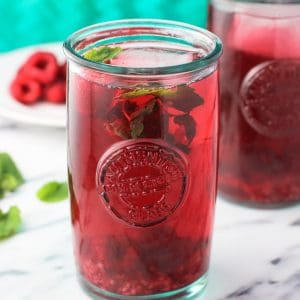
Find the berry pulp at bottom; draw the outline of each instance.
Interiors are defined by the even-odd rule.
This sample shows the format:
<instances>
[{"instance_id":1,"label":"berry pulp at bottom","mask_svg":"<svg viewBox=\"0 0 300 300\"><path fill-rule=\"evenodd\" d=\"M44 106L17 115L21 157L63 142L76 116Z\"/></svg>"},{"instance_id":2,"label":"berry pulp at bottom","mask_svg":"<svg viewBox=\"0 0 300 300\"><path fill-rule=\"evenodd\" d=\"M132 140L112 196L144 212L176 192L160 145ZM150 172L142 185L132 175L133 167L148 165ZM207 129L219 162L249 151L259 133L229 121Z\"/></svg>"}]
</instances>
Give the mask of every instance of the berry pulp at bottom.
<instances>
[{"instance_id":1,"label":"berry pulp at bottom","mask_svg":"<svg viewBox=\"0 0 300 300\"><path fill-rule=\"evenodd\" d=\"M179 83L160 80L153 83L153 77L137 87L114 76L76 66L71 63L69 67L69 110L68 114L69 130L69 176L73 230L75 237L75 254L79 272L86 281L103 290L118 294L131 296L155 294L175 290L189 285L205 274L208 268L216 188L217 135L218 125L218 75L216 70L205 77L190 81L190 74L180 78ZM153 55L153 48L147 51L141 50L125 50L115 59L111 61L112 64L127 65L129 60L137 65L150 61L159 65L168 63L167 57L174 63L174 59L182 62L192 59L193 54L182 51L177 53L173 50ZM144 55L145 61L141 61Z\"/></svg>"},{"instance_id":2,"label":"berry pulp at bottom","mask_svg":"<svg viewBox=\"0 0 300 300\"><path fill-rule=\"evenodd\" d=\"M299 29L300 17L286 18L264 17L265 12L258 9L252 14L244 14L238 11L234 13L217 5L212 5L210 13L210 29L220 36L224 43L224 52L221 62L221 95L220 140L219 190L227 197L243 203L247 203L267 205L278 205L300 201L300 90L299 86L300 74L300 33ZM275 4L265 4L266 13L271 15L276 8ZM255 4L238 3L239 7L249 11ZM281 12L287 13L287 6L276 9ZM298 16L300 11L300 5L295 5L292 9L298 11Z\"/></svg>"}]
</instances>

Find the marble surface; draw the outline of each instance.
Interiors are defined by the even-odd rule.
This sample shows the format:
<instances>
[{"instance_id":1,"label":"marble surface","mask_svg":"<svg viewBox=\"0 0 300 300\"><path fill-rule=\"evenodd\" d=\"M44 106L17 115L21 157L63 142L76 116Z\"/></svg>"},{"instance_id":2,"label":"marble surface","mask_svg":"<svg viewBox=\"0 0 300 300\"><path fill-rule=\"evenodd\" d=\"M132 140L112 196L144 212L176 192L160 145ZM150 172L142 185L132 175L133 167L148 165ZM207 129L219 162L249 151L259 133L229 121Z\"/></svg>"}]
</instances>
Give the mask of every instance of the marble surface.
<instances>
[{"instance_id":1,"label":"marble surface","mask_svg":"<svg viewBox=\"0 0 300 300\"><path fill-rule=\"evenodd\" d=\"M0 118L0 151L6 151L11 154L26 177L26 183L17 192L0 201L0 207L5 209L14 203L20 207L24 221L22 231L11 239L0 242L0 299L11 300L89 300L77 284L72 251L72 241L69 217L69 201L55 204L45 204L38 201L35 196L36 190L45 182L55 179L66 179L66 134L64 130L30 127L14 123ZM300 300L300 205L280 210L262 210L239 207L218 198L214 237L208 286L205 295L200 299L211 300Z\"/></svg>"}]
</instances>

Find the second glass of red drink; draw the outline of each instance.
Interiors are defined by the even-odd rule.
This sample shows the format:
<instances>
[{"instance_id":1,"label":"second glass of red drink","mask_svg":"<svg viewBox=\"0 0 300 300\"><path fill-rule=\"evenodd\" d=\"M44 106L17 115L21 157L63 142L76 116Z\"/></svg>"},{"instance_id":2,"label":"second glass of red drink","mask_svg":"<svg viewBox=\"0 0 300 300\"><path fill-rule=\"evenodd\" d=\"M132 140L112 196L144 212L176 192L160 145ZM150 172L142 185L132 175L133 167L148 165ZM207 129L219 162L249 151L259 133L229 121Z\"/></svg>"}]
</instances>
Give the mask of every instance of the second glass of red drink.
<instances>
[{"instance_id":1,"label":"second glass of red drink","mask_svg":"<svg viewBox=\"0 0 300 300\"><path fill-rule=\"evenodd\" d=\"M224 45L224 54L221 61L221 93L219 189L226 197L243 203L267 207L277 205L283 205L300 202L300 85L300 1L290 0L283 1L273 0L265 1L213 0L210 13L210 29L222 38Z\"/></svg>"}]
</instances>

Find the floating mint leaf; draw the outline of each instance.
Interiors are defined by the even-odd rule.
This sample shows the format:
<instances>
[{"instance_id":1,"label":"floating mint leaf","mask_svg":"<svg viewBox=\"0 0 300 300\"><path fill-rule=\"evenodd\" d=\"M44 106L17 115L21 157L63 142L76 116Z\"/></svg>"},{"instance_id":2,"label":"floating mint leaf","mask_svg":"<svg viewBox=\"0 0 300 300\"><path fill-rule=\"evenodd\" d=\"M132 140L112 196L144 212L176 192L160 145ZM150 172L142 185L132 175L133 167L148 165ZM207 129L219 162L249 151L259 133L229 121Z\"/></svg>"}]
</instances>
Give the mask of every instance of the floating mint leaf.
<instances>
[{"instance_id":1,"label":"floating mint leaf","mask_svg":"<svg viewBox=\"0 0 300 300\"><path fill-rule=\"evenodd\" d=\"M125 101L122 108L123 110L124 115L125 115L130 119L132 114L136 112L138 109L139 108L136 102L130 101Z\"/></svg>"},{"instance_id":2,"label":"floating mint leaf","mask_svg":"<svg viewBox=\"0 0 300 300\"><path fill-rule=\"evenodd\" d=\"M194 108L203 104L204 102L203 98L196 93L192 87L182 85L178 87L175 95L161 95L161 98L171 106L183 112L188 113L194 109Z\"/></svg>"},{"instance_id":3,"label":"floating mint leaf","mask_svg":"<svg viewBox=\"0 0 300 300\"><path fill-rule=\"evenodd\" d=\"M193 117L188 114L183 114L185 115L173 116L169 116L168 129L168 133L165 138L168 142L169 143L175 146L184 152L188 154L191 150L190 145L192 142L196 134L196 123Z\"/></svg>"},{"instance_id":4,"label":"floating mint leaf","mask_svg":"<svg viewBox=\"0 0 300 300\"><path fill-rule=\"evenodd\" d=\"M193 117L188 114L184 114L186 115L175 116L174 119L174 123L178 124L179 125L184 126L186 135L187 140L188 138L188 143L190 144L194 138L196 134L196 123L193 118Z\"/></svg>"},{"instance_id":5,"label":"floating mint leaf","mask_svg":"<svg viewBox=\"0 0 300 300\"><path fill-rule=\"evenodd\" d=\"M66 182L59 182L53 181L48 183L47 183L41 187L38 191L36 195L41 201L49 203L58 202L64 200L68 198L68 186Z\"/></svg>"},{"instance_id":6,"label":"floating mint leaf","mask_svg":"<svg viewBox=\"0 0 300 300\"><path fill-rule=\"evenodd\" d=\"M124 117L122 109L122 103L120 102L113 106L113 108L108 112L107 116L107 120L110 122L114 121L114 120L123 118Z\"/></svg>"},{"instance_id":7,"label":"floating mint leaf","mask_svg":"<svg viewBox=\"0 0 300 300\"><path fill-rule=\"evenodd\" d=\"M143 121L144 117L142 116L141 116L134 119L130 122L131 136L134 140L135 139L141 136L144 130L144 126Z\"/></svg>"},{"instance_id":8,"label":"floating mint leaf","mask_svg":"<svg viewBox=\"0 0 300 300\"><path fill-rule=\"evenodd\" d=\"M156 100L152 100L141 109L135 117L130 123L131 135L132 138L138 138L142 136L144 131L145 126L144 121L146 115L148 115L152 114L153 111L156 104Z\"/></svg>"},{"instance_id":9,"label":"floating mint leaf","mask_svg":"<svg viewBox=\"0 0 300 300\"><path fill-rule=\"evenodd\" d=\"M120 101L113 106L113 107L107 114L107 122L105 123L105 127L107 131L108 131L113 135L119 136L120 137L124 139L130 138L130 132L129 123L127 119L125 117L123 113L123 105Z\"/></svg>"},{"instance_id":10,"label":"floating mint leaf","mask_svg":"<svg viewBox=\"0 0 300 300\"><path fill-rule=\"evenodd\" d=\"M119 102L122 103L122 111L124 116L130 121L141 114L147 105L153 101L156 101L156 97L152 95L143 95L145 96L141 96L130 99L123 99L123 100Z\"/></svg>"},{"instance_id":11,"label":"floating mint leaf","mask_svg":"<svg viewBox=\"0 0 300 300\"><path fill-rule=\"evenodd\" d=\"M124 139L126 139L130 138L129 127L128 120L123 117L120 119L116 119L105 124L106 129L110 132Z\"/></svg>"},{"instance_id":12,"label":"floating mint leaf","mask_svg":"<svg viewBox=\"0 0 300 300\"><path fill-rule=\"evenodd\" d=\"M148 128L154 124L149 124L148 119L146 123L144 119L148 117L146 116L151 116L157 105L157 100L150 97L148 101L143 106L139 106L134 102L125 101L119 102L111 109L107 116L107 122L105 126L107 130L115 135L120 137L124 139L137 138L144 136L144 129ZM156 122L155 126L159 126L159 123Z\"/></svg>"},{"instance_id":13,"label":"floating mint leaf","mask_svg":"<svg viewBox=\"0 0 300 300\"><path fill-rule=\"evenodd\" d=\"M151 102L147 104L144 108L142 112L144 114L151 114L153 111L156 104L156 101L151 101Z\"/></svg>"},{"instance_id":14,"label":"floating mint leaf","mask_svg":"<svg viewBox=\"0 0 300 300\"><path fill-rule=\"evenodd\" d=\"M134 138L161 138L164 132L168 132L169 139L174 144L181 144L185 151L189 151L188 146L194 138L196 133L196 123L189 113L196 107L203 104L204 100L190 87L181 85L175 88L167 89L159 87L155 88L137 88L134 90L121 92L114 98L115 104L107 115L107 120L106 127L108 131L112 132L116 135L125 139ZM173 122L172 130L169 127L169 122Z\"/></svg>"},{"instance_id":15,"label":"floating mint leaf","mask_svg":"<svg viewBox=\"0 0 300 300\"><path fill-rule=\"evenodd\" d=\"M83 54L83 57L94 62L106 62L114 58L120 53L121 53L123 49L119 47L102 46L98 48L94 48L89 50Z\"/></svg>"},{"instance_id":16,"label":"floating mint leaf","mask_svg":"<svg viewBox=\"0 0 300 300\"><path fill-rule=\"evenodd\" d=\"M0 239L8 238L18 232L21 226L22 222L20 211L18 207L14 206L12 206L5 214L0 208Z\"/></svg>"},{"instance_id":17,"label":"floating mint leaf","mask_svg":"<svg viewBox=\"0 0 300 300\"><path fill-rule=\"evenodd\" d=\"M137 88L135 90L123 93L118 97L123 98L133 98L146 95L153 95L158 97L165 96L172 96L176 94L176 90L172 89L158 88Z\"/></svg>"}]
</instances>

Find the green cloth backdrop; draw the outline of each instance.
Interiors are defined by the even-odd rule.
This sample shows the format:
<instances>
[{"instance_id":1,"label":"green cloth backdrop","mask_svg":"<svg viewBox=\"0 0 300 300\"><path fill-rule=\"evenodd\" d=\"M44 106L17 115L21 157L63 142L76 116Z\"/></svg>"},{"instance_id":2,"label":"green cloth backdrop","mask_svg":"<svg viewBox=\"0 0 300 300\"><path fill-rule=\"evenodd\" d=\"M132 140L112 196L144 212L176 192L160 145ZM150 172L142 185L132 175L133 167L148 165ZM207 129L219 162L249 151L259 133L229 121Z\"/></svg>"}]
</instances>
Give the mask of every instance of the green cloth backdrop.
<instances>
[{"instance_id":1,"label":"green cloth backdrop","mask_svg":"<svg viewBox=\"0 0 300 300\"><path fill-rule=\"evenodd\" d=\"M205 26L207 10L207 0L97 0L20 0L16 1L0 0L0 52L6 51L16 48L28 45L63 40L70 34L79 28L96 23L111 20L126 18L161 18L182 21L201 26Z\"/></svg>"}]
</instances>

